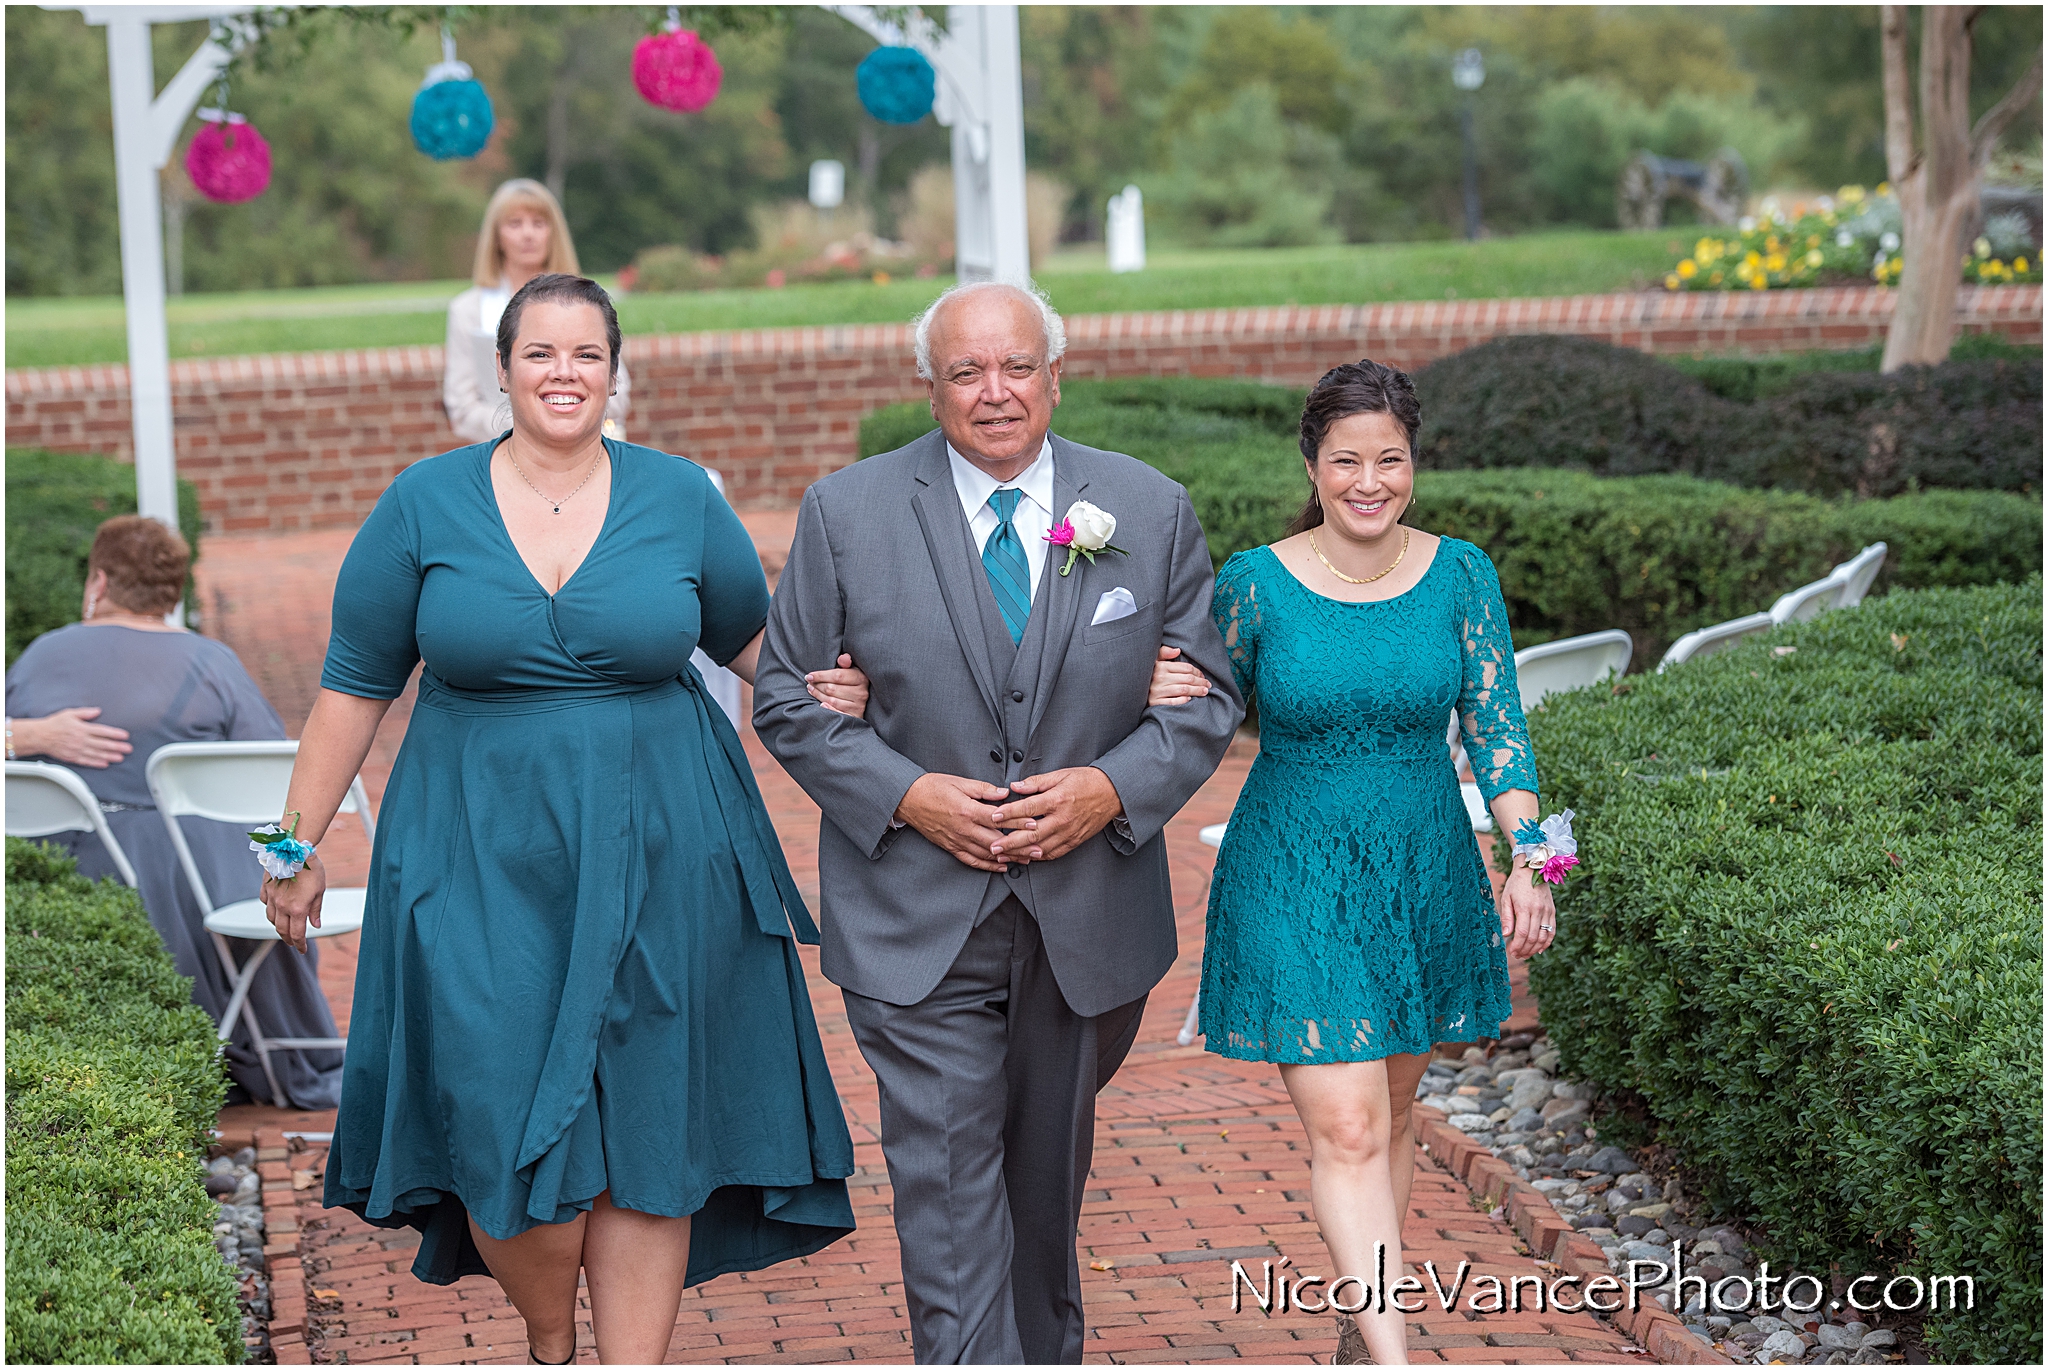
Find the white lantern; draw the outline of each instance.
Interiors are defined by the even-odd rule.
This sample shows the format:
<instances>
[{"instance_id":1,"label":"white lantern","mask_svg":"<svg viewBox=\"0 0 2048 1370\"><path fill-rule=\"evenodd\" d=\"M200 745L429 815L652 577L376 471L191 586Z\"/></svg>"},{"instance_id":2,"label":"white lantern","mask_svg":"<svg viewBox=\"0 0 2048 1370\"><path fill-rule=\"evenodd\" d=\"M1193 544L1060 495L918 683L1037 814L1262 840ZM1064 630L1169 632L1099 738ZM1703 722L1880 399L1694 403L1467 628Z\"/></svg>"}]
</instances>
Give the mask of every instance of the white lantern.
<instances>
[{"instance_id":1,"label":"white lantern","mask_svg":"<svg viewBox=\"0 0 2048 1370\"><path fill-rule=\"evenodd\" d=\"M1135 184L1128 184L1121 193L1111 197L1107 203L1106 237L1109 270L1114 273L1137 271L1145 266L1146 256L1142 193Z\"/></svg>"},{"instance_id":2,"label":"white lantern","mask_svg":"<svg viewBox=\"0 0 2048 1370\"><path fill-rule=\"evenodd\" d=\"M816 160L810 165L808 196L810 203L821 211L834 209L842 203L844 194L845 168L839 160Z\"/></svg>"}]
</instances>

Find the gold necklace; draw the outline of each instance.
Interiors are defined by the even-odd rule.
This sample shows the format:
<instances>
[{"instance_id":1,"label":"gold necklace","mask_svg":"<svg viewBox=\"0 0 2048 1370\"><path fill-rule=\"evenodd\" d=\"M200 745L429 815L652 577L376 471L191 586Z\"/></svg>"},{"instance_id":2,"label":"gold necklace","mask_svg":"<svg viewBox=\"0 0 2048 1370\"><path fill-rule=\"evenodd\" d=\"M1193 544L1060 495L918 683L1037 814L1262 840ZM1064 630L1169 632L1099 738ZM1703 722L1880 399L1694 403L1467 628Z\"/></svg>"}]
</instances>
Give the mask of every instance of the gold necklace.
<instances>
[{"instance_id":1,"label":"gold necklace","mask_svg":"<svg viewBox=\"0 0 2048 1370\"><path fill-rule=\"evenodd\" d=\"M562 506L584 487L593 476L599 459L605 454L601 443L598 451L591 459L589 469L581 482L567 495L558 500L544 493L530 480L512 453L510 441L504 445L508 459L522 479L539 497L552 505L554 513L559 515Z\"/></svg>"},{"instance_id":2,"label":"gold necklace","mask_svg":"<svg viewBox=\"0 0 2048 1370\"><path fill-rule=\"evenodd\" d=\"M1338 570L1320 549L1313 528L1308 533L1309 545L1327 569L1340 580L1353 585L1365 585L1373 583L1389 574L1401 564L1409 544L1411 530L1404 527L1401 549L1393 563L1380 572L1362 579L1349 576Z\"/></svg>"}]
</instances>

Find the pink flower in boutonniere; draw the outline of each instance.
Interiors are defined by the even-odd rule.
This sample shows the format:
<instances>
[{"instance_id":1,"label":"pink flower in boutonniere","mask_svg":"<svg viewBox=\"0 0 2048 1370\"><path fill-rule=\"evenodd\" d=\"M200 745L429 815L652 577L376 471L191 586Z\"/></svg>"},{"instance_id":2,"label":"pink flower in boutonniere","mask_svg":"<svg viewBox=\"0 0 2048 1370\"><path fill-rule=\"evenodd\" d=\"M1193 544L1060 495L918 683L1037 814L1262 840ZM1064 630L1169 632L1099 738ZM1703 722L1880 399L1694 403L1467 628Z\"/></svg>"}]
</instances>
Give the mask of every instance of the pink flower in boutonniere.
<instances>
[{"instance_id":1,"label":"pink flower in boutonniere","mask_svg":"<svg viewBox=\"0 0 2048 1370\"><path fill-rule=\"evenodd\" d=\"M1076 501L1068 510L1066 516L1045 535L1045 541L1052 545L1067 548L1067 557L1059 573L1064 578L1071 570L1077 557L1085 556L1092 563L1096 554L1104 551L1127 555L1126 551L1110 544L1109 539L1115 535L1116 518L1086 501Z\"/></svg>"}]
</instances>

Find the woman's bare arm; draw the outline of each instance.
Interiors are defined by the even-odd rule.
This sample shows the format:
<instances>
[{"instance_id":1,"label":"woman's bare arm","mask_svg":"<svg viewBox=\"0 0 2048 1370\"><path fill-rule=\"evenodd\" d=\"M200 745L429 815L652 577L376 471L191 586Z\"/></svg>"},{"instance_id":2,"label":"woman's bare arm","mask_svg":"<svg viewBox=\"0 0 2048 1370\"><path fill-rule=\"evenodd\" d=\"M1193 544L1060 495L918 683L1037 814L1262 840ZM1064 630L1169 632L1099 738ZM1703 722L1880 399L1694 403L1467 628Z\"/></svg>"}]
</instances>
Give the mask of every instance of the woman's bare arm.
<instances>
[{"instance_id":1,"label":"woman's bare arm","mask_svg":"<svg viewBox=\"0 0 2048 1370\"><path fill-rule=\"evenodd\" d=\"M300 815L296 831L301 841L317 844L324 836L366 758L377 730L393 701L367 698L322 689L301 736L285 809ZM286 882L265 877L261 893L269 916L282 941L299 951L306 951L306 928L320 926L320 909L326 883L324 868L316 852L300 875Z\"/></svg>"}]
</instances>

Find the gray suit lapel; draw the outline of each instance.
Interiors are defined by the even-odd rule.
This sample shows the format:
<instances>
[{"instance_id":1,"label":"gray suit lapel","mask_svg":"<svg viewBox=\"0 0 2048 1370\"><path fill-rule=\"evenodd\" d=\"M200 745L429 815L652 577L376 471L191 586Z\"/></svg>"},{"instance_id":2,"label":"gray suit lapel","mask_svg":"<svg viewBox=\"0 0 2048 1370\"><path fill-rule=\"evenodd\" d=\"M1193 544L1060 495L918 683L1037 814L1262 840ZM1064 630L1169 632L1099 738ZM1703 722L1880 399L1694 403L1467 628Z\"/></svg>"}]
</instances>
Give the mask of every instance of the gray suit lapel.
<instances>
[{"instance_id":1,"label":"gray suit lapel","mask_svg":"<svg viewBox=\"0 0 2048 1370\"><path fill-rule=\"evenodd\" d=\"M1058 573L1067 556L1065 549L1049 546L1041 592L1045 614L1044 632L1036 685L1032 690L1027 738L1034 736L1060 672L1077 623L1083 599L1084 572L1089 562L1079 557L1072 572L1064 577ZM1071 444L1053 436L1055 524L1089 486L1095 472Z\"/></svg>"},{"instance_id":2,"label":"gray suit lapel","mask_svg":"<svg viewBox=\"0 0 2048 1370\"><path fill-rule=\"evenodd\" d=\"M974 557L940 433L935 431L923 440L925 448L914 477L918 487L911 501L936 572L942 600L976 684L992 717L1000 724L996 675L991 661L976 591L985 587L986 573Z\"/></svg>"}]
</instances>

